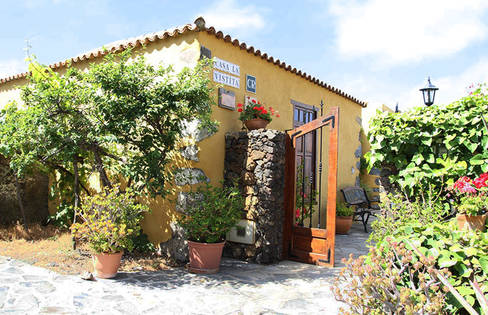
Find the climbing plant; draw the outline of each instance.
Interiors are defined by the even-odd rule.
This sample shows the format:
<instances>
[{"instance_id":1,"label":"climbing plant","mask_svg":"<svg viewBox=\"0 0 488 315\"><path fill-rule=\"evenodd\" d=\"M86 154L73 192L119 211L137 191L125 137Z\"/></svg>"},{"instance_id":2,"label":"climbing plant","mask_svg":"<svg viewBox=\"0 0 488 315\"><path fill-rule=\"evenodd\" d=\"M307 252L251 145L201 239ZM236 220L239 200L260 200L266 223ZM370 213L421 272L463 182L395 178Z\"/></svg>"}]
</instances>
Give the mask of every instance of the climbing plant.
<instances>
[{"instance_id":1,"label":"climbing plant","mask_svg":"<svg viewBox=\"0 0 488 315\"><path fill-rule=\"evenodd\" d=\"M373 167L381 168L385 167L390 168L393 172L392 180L411 195L455 180L460 174L475 175L488 171L488 132L482 116L488 114L488 98L486 86L480 84L467 96L446 106L436 105L429 107L421 107L400 113L378 113L371 121L368 136L371 146L371 150L366 156L369 170Z\"/></svg>"}]
</instances>

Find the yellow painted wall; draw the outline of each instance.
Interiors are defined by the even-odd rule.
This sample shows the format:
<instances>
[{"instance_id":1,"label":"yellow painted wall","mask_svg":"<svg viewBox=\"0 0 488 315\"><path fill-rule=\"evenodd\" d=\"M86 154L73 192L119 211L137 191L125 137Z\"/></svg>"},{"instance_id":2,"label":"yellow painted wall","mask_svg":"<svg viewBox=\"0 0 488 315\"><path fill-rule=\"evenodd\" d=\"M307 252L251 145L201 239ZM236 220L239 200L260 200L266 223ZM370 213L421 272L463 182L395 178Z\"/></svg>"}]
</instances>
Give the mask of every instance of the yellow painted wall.
<instances>
[{"instance_id":1,"label":"yellow painted wall","mask_svg":"<svg viewBox=\"0 0 488 315\"><path fill-rule=\"evenodd\" d=\"M305 104L319 106L321 100L325 101L325 115L331 107L339 106L340 114L338 170L338 189L350 186L354 186L360 170L355 167L360 158L355 158L354 151L360 147L359 137L360 125L357 121L357 117L361 118L361 106L347 99L277 66L263 59L205 32L201 32L198 39L202 45L211 50L212 57L216 57L240 66L240 90L225 85L224 88L235 92L237 103L243 103L245 96L254 96L267 106L271 106L280 112L281 117L275 119L268 125L268 129L288 130L293 128L293 106L290 101L294 100ZM195 165L204 170L213 182L220 180L223 175L225 141L224 136L227 131L239 131L243 124L238 120L239 112L221 108L215 108L213 116L221 123L218 134L203 142L200 154L200 162ZM245 79L247 73L256 77L257 86L256 94L245 91ZM324 142L323 163L325 171L327 164L327 154L328 132L324 132ZM327 182L327 173L324 173L322 185L323 189L322 196L326 196ZM320 226L325 226L325 217ZM324 207L326 197L322 197ZM343 197L338 191L338 198Z\"/></svg>"},{"instance_id":2,"label":"yellow painted wall","mask_svg":"<svg viewBox=\"0 0 488 315\"><path fill-rule=\"evenodd\" d=\"M210 49L213 56L240 65L240 89L224 86L227 89L235 92L237 103L243 103L245 95L254 96L267 106L271 106L280 112L281 118L275 118L267 127L271 129L286 130L293 128L293 106L290 99L306 104L319 106L321 100L324 101L326 114L329 108L337 106L340 108L339 133L338 188L355 185L359 170L355 167L359 159L355 157L354 152L360 146L359 137L360 126L355 118L361 117L361 106L351 101L290 72L276 66L233 45L204 32L191 32L180 36L151 44L144 50L138 49L136 52L144 54L149 62L156 64L160 62L175 65L175 69L179 70L184 66L194 66L198 60L200 52L200 44ZM215 185L224 177L225 132L242 130L242 123L238 120L239 112L221 108L216 106L213 111L213 118L220 122L219 131L214 135L199 142L200 149L199 162L192 162L180 159L176 162L180 166L201 168ZM156 200L147 200L151 204L152 213L146 216L143 226L151 241L157 244L170 238L171 234L169 223L175 218L176 212L172 203L157 198ZM27 82L24 80L18 80L0 85L0 108L12 99L18 99L16 87ZM257 94L245 92L245 74L255 75L257 82ZM327 146L328 132L324 132L324 171L327 164ZM326 172L323 177L323 196L326 196L327 176ZM79 64L74 65L83 69L87 64ZM175 200L177 190L174 195L169 197ZM215 101L217 104L217 91L215 91ZM100 58L94 62L101 62ZM187 190L188 186L181 189Z\"/></svg>"}]
</instances>

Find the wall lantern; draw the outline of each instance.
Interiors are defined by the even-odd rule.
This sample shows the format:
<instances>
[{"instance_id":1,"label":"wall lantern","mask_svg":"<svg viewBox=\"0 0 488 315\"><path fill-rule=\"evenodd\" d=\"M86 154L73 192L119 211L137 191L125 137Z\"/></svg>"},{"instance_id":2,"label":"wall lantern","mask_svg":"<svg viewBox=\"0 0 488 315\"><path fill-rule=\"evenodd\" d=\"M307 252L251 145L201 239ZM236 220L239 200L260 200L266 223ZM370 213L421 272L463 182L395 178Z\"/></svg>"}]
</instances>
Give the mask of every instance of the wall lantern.
<instances>
[{"instance_id":1,"label":"wall lantern","mask_svg":"<svg viewBox=\"0 0 488 315\"><path fill-rule=\"evenodd\" d=\"M430 77L428 77L428 82L426 86L425 87L420 89L421 93L422 92L424 103L426 106L430 106L434 104L435 94L438 89L438 88L431 83Z\"/></svg>"}]
</instances>

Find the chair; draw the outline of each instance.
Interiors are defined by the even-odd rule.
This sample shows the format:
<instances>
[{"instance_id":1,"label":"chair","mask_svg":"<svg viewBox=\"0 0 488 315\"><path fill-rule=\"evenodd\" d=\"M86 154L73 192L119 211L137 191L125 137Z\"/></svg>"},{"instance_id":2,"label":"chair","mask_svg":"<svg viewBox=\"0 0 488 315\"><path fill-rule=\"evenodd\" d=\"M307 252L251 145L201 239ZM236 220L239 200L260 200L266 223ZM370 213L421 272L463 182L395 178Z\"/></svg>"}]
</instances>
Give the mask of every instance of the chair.
<instances>
[{"instance_id":1,"label":"chair","mask_svg":"<svg viewBox=\"0 0 488 315\"><path fill-rule=\"evenodd\" d=\"M355 221L362 221L364 228L365 232L368 233L367 227L367 223L371 215L376 216L372 211L374 210L371 206L370 200L368 198L364 188L360 187L348 187L340 190L343 194L345 202L349 207L353 206L356 207L353 217ZM360 220L355 218L360 217Z\"/></svg>"}]
</instances>

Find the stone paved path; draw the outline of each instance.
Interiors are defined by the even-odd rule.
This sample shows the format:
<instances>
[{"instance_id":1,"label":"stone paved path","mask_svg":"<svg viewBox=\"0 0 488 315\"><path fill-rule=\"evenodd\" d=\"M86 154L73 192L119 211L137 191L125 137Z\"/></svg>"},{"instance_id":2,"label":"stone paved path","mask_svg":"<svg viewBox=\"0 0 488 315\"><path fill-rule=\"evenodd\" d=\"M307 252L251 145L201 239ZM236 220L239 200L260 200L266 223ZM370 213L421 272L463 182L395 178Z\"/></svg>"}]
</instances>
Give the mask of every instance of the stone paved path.
<instances>
[{"instance_id":1,"label":"stone paved path","mask_svg":"<svg viewBox=\"0 0 488 315\"><path fill-rule=\"evenodd\" d=\"M340 305L334 298L330 290L332 282L339 270L286 261L274 265L264 266L227 259L223 260L220 273L213 275L196 275L188 273L183 267L159 272L146 272L120 273L114 280L84 281L78 277L60 275L46 269L35 267L19 261L0 256L0 314L187 314L336 314ZM351 234L347 236L337 236L336 249L336 262L351 252L357 255L367 252L364 242L367 236L359 225L355 225Z\"/></svg>"}]
</instances>

